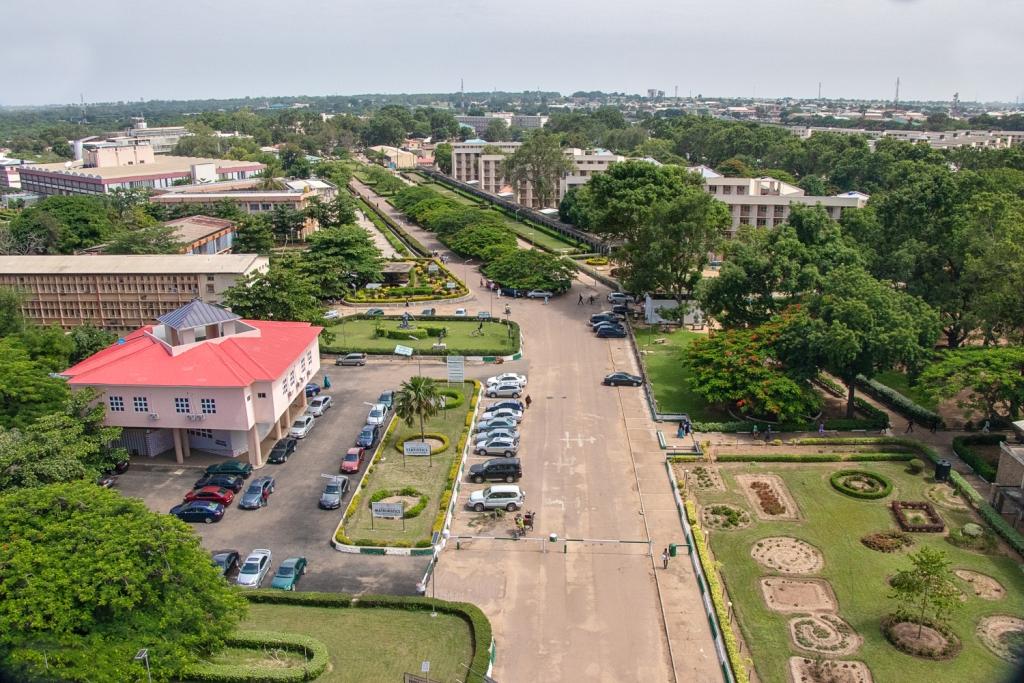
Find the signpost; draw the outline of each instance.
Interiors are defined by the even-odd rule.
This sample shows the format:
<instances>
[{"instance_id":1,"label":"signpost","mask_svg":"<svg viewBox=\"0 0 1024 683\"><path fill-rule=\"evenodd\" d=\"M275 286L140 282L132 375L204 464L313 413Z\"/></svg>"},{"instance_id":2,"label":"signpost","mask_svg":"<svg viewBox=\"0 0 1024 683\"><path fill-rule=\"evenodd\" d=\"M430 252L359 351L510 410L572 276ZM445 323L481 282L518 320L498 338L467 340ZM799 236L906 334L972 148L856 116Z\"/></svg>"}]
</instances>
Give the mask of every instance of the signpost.
<instances>
[{"instance_id":1,"label":"signpost","mask_svg":"<svg viewBox=\"0 0 1024 683\"><path fill-rule=\"evenodd\" d=\"M393 519L398 518L402 519L403 532L405 530L404 511L404 502L391 503L377 502L371 502L371 529L373 529L373 518Z\"/></svg>"},{"instance_id":2,"label":"signpost","mask_svg":"<svg viewBox=\"0 0 1024 683\"><path fill-rule=\"evenodd\" d=\"M398 344L394 350L394 355L399 355L409 357L413 355L414 348Z\"/></svg>"},{"instance_id":3,"label":"signpost","mask_svg":"<svg viewBox=\"0 0 1024 683\"><path fill-rule=\"evenodd\" d=\"M429 456L430 454L431 448L429 443L422 441L406 441L403 445L404 456Z\"/></svg>"},{"instance_id":4,"label":"signpost","mask_svg":"<svg viewBox=\"0 0 1024 683\"><path fill-rule=\"evenodd\" d=\"M465 379L465 356L453 356L449 355L447 358L447 379L449 383L462 383Z\"/></svg>"}]
</instances>

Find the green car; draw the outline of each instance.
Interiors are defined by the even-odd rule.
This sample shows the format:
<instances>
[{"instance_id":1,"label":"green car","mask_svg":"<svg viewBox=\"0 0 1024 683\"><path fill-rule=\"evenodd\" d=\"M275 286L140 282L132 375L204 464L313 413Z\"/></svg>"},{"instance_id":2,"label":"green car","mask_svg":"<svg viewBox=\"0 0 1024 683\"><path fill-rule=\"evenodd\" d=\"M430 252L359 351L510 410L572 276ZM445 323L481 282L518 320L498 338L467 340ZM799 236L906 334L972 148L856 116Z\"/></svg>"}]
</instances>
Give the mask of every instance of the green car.
<instances>
[{"instance_id":1,"label":"green car","mask_svg":"<svg viewBox=\"0 0 1024 683\"><path fill-rule=\"evenodd\" d=\"M240 476L246 478L250 475L253 469L252 465L248 463L235 460L230 460L209 466L205 469L206 474L227 474Z\"/></svg>"},{"instance_id":2,"label":"green car","mask_svg":"<svg viewBox=\"0 0 1024 683\"><path fill-rule=\"evenodd\" d=\"M305 573L307 565L307 561L305 557L293 557L285 560L279 567L271 582L271 587L277 589L293 591L301 577Z\"/></svg>"}]
</instances>

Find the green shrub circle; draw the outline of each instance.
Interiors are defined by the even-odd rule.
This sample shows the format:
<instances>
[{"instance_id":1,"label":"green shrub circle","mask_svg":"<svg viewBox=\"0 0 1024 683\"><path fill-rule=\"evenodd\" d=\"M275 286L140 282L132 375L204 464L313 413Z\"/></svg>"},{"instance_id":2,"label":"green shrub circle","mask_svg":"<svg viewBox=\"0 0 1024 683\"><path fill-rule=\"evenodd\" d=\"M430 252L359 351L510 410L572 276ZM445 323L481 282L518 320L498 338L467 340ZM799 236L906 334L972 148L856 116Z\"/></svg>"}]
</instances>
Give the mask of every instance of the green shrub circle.
<instances>
[{"instance_id":1,"label":"green shrub circle","mask_svg":"<svg viewBox=\"0 0 1024 683\"><path fill-rule=\"evenodd\" d=\"M586 265L599 266L608 265L609 261L606 257L590 257L585 260Z\"/></svg>"},{"instance_id":2,"label":"green shrub circle","mask_svg":"<svg viewBox=\"0 0 1024 683\"><path fill-rule=\"evenodd\" d=\"M834 472L830 477L830 484L839 492L854 498L872 500L883 498L889 495L892 490L892 481L880 474L863 470L847 469ZM858 477L866 479L878 487L871 490L863 490L850 486L846 481L852 477Z\"/></svg>"},{"instance_id":3,"label":"green shrub circle","mask_svg":"<svg viewBox=\"0 0 1024 683\"><path fill-rule=\"evenodd\" d=\"M379 502L384 499L395 496L407 496L409 497L418 496L418 502L411 507L404 510L404 519L411 519L417 517L425 508L430 498L418 490L412 487L407 486L399 489L379 489L371 495L367 504L369 508L372 507L372 503ZM356 545L363 545L359 542L366 539L360 539L355 542ZM391 545L397 545L398 541L389 543Z\"/></svg>"},{"instance_id":4,"label":"green shrub circle","mask_svg":"<svg viewBox=\"0 0 1024 683\"><path fill-rule=\"evenodd\" d=\"M447 450L450 444L450 440L446 435L439 433L426 433L423 437L441 441L440 447L431 447L431 455L437 455ZM404 439L396 440L394 447L400 453L404 453L404 445L406 441L416 440L420 439L419 435L412 435Z\"/></svg>"},{"instance_id":5,"label":"green shrub circle","mask_svg":"<svg viewBox=\"0 0 1024 683\"><path fill-rule=\"evenodd\" d=\"M440 395L446 397L444 409L449 410L457 408L463 405L465 401L464 395L460 392L454 389L445 387L446 388L439 388L437 392Z\"/></svg>"}]
</instances>

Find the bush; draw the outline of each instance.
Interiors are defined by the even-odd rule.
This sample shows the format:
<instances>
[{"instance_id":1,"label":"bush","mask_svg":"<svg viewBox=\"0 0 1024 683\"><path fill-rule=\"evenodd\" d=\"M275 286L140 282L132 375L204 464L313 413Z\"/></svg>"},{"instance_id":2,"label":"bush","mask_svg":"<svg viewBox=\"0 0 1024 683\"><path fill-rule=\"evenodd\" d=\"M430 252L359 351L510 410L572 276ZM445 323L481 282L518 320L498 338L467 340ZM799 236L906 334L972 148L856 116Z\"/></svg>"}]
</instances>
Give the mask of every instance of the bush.
<instances>
[{"instance_id":1,"label":"bush","mask_svg":"<svg viewBox=\"0 0 1024 683\"><path fill-rule=\"evenodd\" d=\"M858 499L873 500L883 498L890 494L892 490L892 481L880 474L863 470L840 470L833 473L830 477L831 486L841 493ZM858 477L874 488L866 489L859 489L850 485L849 479Z\"/></svg>"},{"instance_id":2,"label":"bush","mask_svg":"<svg viewBox=\"0 0 1024 683\"><path fill-rule=\"evenodd\" d=\"M885 553L891 553L900 550L913 544L913 538L908 534L901 531L893 530L869 534L861 538L861 542L870 549Z\"/></svg>"},{"instance_id":3,"label":"bush","mask_svg":"<svg viewBox=\"0 0 1024 683\"><path fill-rule=\"evenodd\" d=\"M828 393L839 398L845 398L847 395L847 391L845 387L824 374L819 374L814 378L814 382L823 388Z\"/></svg>"},{"instance_id":4,"label":"bush","mask_svg":"<svg viewBox=\"0 0 1024 683\"><path fill-rule=\"evenodd\" d=\"M913 455L909 453L862 452L846 453L794 454L768 452L763 454L727 454L717 455L715 460L721 462L805 462L810 463L856 461L867 462L890 461L903 461L912 459Z\"/></svg>"},{"instance_id":5,"label":"bush","mask_svg":"<svg viewBox=\"0 0 1024 683\"><path fill-rule=\"evenodd\" d=\"M254 683L286 681L310 681L321 675L329 665L329 653L327 647L320 641L304 635L258 631L239 631L225 639L225 645L249 649L273 648L300 653L308 660L301 666L280 669L264 667L205 663L190 665L179 672L178 678L195 681L226 683Z\"/></svg>"},{"instance_id":6,"label":"bush","mask_svg":"<svg viewBox=\"0 0 1024 683\"><path fill-rule=\"evenodd\" d=\"M585 262L587 265L596 266L603 266L608 265L609 261L608 258L601 256L594 257L586 258Z\"/></svg>"},{"instance_id":7,"label":"bush","mask_svg":"<svg viewBox=\"0 0 1024 683\"><path fill-rule=\"evenodd\" d=\"M857 375L856 384L861 390L895 411L914 421L927 425L935 425L939 427L944 427L944 422L938 414L921 406L892 388L873 379L869 379L862 375Z\"/></svg>"},{"instance_id":8,"label":"bush","mask_svg":"<svg viewBox=\"0 0 1024 683\"><path fill-rule=\"evenodd\" d=\"M431 455L436 455L445 452L451 443L446 435L439 433L427 433L423 435L427 438L442 441L440 446L431 448ZM419 435L414 435L402 440L396 440L393 448L400 453L404 453L404 445L407 441L419 439Z\"/></svg>"},{"instance_id":9,"label":"bush","mask_svg":"<svg viewBox=\"0 0 1024 683\"><path fill-rule=\"evenodd\" d=\"M907 469L908 473L916 475L921 473L924 469L925 465L923 461L918 458L913 458L908 461L907 465L908 465Z\"/></svg>"},{"instance_id":10,"label":"bush","mask_svg":"<svg viewBox=\"0 0 1024 683\"><path fill-rule=\"evenodd\" d=\"M855 399L856 408L866 414L867 418L856 418L852 419L840 418L825 420L826 428L837 431L862 430L877 430L888 425L888 415L860 399ZM724 422L693 422L693 429L697 432L714 432L727 433L750 432L756 423L760 432L766 428L764 424L741 420ZM789 422L771 425L773 432L794 432L813 431L817 429L817 420L812 420L805 423L801 422Z\"/></svg>"},{"instance_id":11,"label":"bush","mask_svg":"<svg viewBox=\"0 0 1024 683\"><path fill-rule=\"evenodd\" d=\"M1006 439L1005 435L999 434L978 434L967 436L958 436L954 438L952 446L955 453L975 471L982 478L990 482L994 481L997 468L982 457L972 446L977 445L997 445Z\"/></svg>"},{"instance_id":12,"label":"bush","mask_svg":"<svg viewBox=\"0 0 1024 683\"><path fill-rule=\"evenodd\" d=\"M464 395L460 392L450 388L445 387L438 389L438 394L444 396L446 400L445 401L444 410L450 410L461 407L465 401ZM471 413L467 413L467 419L471 419Z\"/></svg>"}]
</instances>

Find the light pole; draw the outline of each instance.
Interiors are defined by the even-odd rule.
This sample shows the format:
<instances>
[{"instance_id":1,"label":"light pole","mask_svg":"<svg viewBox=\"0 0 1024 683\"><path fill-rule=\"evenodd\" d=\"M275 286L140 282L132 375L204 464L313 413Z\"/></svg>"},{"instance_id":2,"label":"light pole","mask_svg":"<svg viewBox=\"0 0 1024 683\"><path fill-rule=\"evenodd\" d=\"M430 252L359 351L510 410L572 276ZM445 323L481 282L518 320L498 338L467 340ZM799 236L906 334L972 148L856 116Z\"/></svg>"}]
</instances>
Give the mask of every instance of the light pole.
<instances>
[{"instance_id":1,"label":"light pole","mask_svg":"<svg viewBox=\"0 0 1024 683\"><path fill-rule=\"evenodd\" d=\"M141 648L134 657L134 661L143 661L145 664L147 675L147 679L149 683L152 683L151 673L148 658L148 648Z\"/></svg>"},{"instance_id":2,"label":"light pole","mask_svg":"<svg viewBox=\"0 0 1024 683\"><path fill-rule=\"evenodd\" d=\"M468 275L468 266L472 263L472 259L467 259L464 263L465 268L464 273L464 278L466 285L468 291L469 286L468 284L469 280Z\"/></svg>"}]
</instances>

